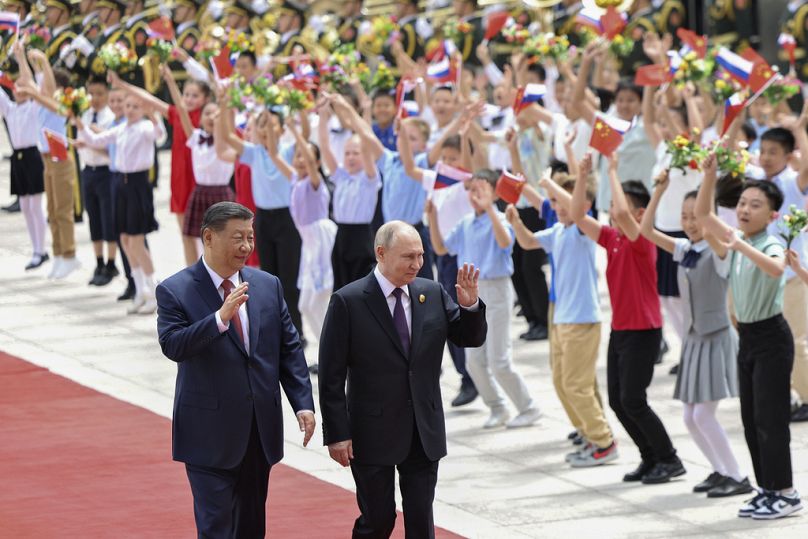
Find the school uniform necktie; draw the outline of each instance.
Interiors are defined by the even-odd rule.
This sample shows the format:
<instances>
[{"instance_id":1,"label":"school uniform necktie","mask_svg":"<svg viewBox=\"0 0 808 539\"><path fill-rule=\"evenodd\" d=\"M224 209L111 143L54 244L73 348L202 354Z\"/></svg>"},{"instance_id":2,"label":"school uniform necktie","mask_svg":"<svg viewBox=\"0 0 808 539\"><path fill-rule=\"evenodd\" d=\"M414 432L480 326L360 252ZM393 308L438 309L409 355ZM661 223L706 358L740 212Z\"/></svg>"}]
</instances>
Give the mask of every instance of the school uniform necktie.
<instances>
[{"instance_id":1,"label":"school uniform necktie","mask_svg":"<svg viewBox=\"0 0 808 539\"><path fill-rule=\"evenodd\" d=\"M235 329L243 345L244 343L244 336L239 314L239 310L236 311L230 322L235 325ZM229 279L225 279L222 283L222 287L224 291L224 299L225 301L232 291L234 287L233 283Z\"/></svg>"},{"instance_id":2,"label":"school uniform necktie","mask_svg":"<svg viewBox=\"0 0 808 539\"><path fill-rule=\"evenodd\" d=\"M401 297L404 291L400 288L395 288L392 293L395 296L396 300L393 313L393 320L403 348L406 356L409 354L410 338L406 317Z\"/></svg>"},{"instance_id":3,"label":"school uniform necktie","mask_svg":"<svg viewBox=\"0 0 808 539\"><path fill-rule=\"evenodd\" d=\"M694 249L689 249L684 255L682 260L679 264L685 268L695 268L700 257L702 254Z\"/></svg>"},{"instance_id":4,"label":"school uniform necktie","mask_svg":"<svg viewBox=\"0 0 808 539\"><path fill-rule=\"evenodd\" d=\"M98 113L97 111L93 111L92 115L91 124L97 124L98 120Z\"/></svg>"}]
</instances>

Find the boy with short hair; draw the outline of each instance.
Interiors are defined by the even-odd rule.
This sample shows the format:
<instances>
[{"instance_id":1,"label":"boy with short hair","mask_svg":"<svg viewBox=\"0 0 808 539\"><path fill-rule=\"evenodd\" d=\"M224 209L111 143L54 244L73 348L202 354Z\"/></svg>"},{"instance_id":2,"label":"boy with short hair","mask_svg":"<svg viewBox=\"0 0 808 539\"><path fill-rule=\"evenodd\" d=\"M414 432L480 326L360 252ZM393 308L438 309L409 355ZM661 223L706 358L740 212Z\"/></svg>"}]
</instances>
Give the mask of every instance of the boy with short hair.
<instances>
[{"instance_id":1,"label":"boy with short hair","mask_svg":"<svg viewBox=\"0 0 808 539\"><path fill-rule=\"evenodd\" d=\"M466 353L466 367L478 391L492 414L482 427L488 429L504 425L510 428L526 427L535 423L540 417L540 413L532 398L522 377L513 367L510 331L510 313L513 303L513 297L510 278L513 272L512 250L514 242L513 230L494 204L497 174L487 168L476 171L470 181L469 197L474 213L464 217L444 239L441 234L435 208L430 202L427 206L430 237L434 251L439 255L449 253L457 256L458 267L465 263L472 263L480 270L479 289L488 306L486 313L489 330L485 345L479 348L467 348ZM509 415L500 386L516 406L519 415L508 422Z\"/></svg>"},{"instance_id":2,"label":"boy with short hair","mask_svg":"<svg viewBox=\"0 0 808 539\"><path fill-rule=\"evenodd\" d=\"M586 214L588 206L584 182L576 182L571 203L571 214L577 226L591 239L607 250L606 274L612 309L612 329L609 342L607 361L607 382L610 406L638 448L642 459L637 469L625 475L623 480L627 482L640 481L645 484L664 483L687 472L682 463L661 420L648 405L646 391L653 377L654 366L662 335L662 319L656 283L656 246L641 236L639 224L650 197L641 181L627 181L621 184L617 174L617 156L609 158L608 176L612 193L612 201L609 213L611 226L602 224ZM588 176L592 167L592 158L589 154L581 161L579 175Z\"/></svg>"},{"instance_id":3,"label":"boy with short hair","mask_svg":"<svg viewBox=\"0 0 808 539\"><path fill-rule=\"evenodd\" d=\"M547 192L558 221L552 227L533 233L523 223L516 208L512 204L507 207L506 214L515 231L517 240L524 250L542 249L554 256L556 294L553 314L550 357L553 383L559 398L571 422L588 443L582 449L566 457L572 467L588 467L600 465L615 460L618 456L617 447L597 393L596 369L601 333L601 321L597 283L598 279L595 258L596 245L575 224L569 212L570 203L576 183L587 184L587 176L579 176L577 180L569 178L559 185L546 176L539 183ZM585 190L587 202L590 206L594 199L594 190L586 185Z\"/></svg>"},{"instance_id":4,"label":"boy with short hair","mask_svg":"<svg viewBox=\"0 0 808 539\"><path fill-rule=\"evenodd\" d=\"M783 244L766 229L778 218L777 209L783 205L783 194L774 182L762 180L748 180L745 184L736 209L740 231L736 231L717 217L714 208L714 196L717 179L715 154L711 154L703 163L704 179L698 194L695 211L697 218L714 237L726 239L726 249L731 249L730 283L739 333L738 372L742 422L759 489L757 495L745 503L738 512L738 516L764 520L780 518L802 509L799 495L793 487L790 447L789 413L790 407L789 384L794 354L794 343L791 331L783 315L786 259Z\"/></svg>"},{"instance_id":5,"label":"boy with short hair","mask_svg":"<svg viewBox=\"0 0 808 539\"><path fill-rule=\"evenodd\" d=\"M372 128L374 133L386 149L393 151L397 150L396 142L397 138L394 126L394 121L397 113L395 95L389 91L378 89L372 93L371 112L373 120Z\"/></svg>"}]
</instances>

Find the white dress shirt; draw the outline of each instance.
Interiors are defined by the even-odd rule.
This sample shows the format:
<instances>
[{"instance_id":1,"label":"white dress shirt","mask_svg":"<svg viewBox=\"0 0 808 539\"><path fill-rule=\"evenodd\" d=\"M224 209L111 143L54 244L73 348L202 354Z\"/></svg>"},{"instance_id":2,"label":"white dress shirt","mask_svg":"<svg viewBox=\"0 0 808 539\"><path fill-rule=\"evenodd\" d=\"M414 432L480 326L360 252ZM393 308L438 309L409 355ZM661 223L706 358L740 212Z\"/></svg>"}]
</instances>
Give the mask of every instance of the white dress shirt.
<instances>
[{"instance_id":1,"label":"white dress shirt","mask_svg":"<svg viewBox=\"0 0 808 539\"><path fill-rule=\"evenodd\" d=\"M29 100L23 103L17 103L11 100L4 91L0 91L0 113L6 120L8 128L12 149L17 150L37 146L39 138L39 132L37 128L40 105L33 100ZM32 122L36 123L32 129Z\"/></svg>"},{"instance_id":2,"label":"white dress shirt","mask_svg":"<svg viewBox=\"0 0 808 539\"><path fill-rule=\"evenodd\" d=\"M193 172L196 184L206 186L223 186L228 185L234 170L234 164L218 158L213 144L200 144L200 137L207 134L202 129L196 128L188 139L186 145L191 151Z\"/></svg>"},{"instance_id":3,"label":"white dress shirt","mask_svg":"<svg viewBox=\"0 0 808 539\"><path fill-rule=\"evenodd\" d=\"M245 349L249 351L249 322L247 312L246 302L239 307L238 313L242 328L242 333L244 337L244 343ZM202 261L213 282L220 297L224 301L224 289L221 284L226 280L208 266L202 256ZM229 328L230 322L224 323L216 310L215 317L220 334L226 332ZM227 278L232 283L234 289L241 284L241 280L239 272L237 272Z\"/></svg>"},{"instance_id":4,"label":"white dress shirt","mask_svg":"<svg viewBox=\"0 0 808 539\"><path fill-rule=\"evenodd\" d=\"M78 150L82 167L89 166L94 167L105 166L109 166L110 162L110 158L106 148L101 149L90 146L86 146ZM115 119L115 115L107 105L97 113L95 125L104 130L108 129L112 124ZM90 108L82 114L81 119L85 125L91 125L95 111L94 109ZM83 131L78 132L78 139L87 141Z\"/></svg>"},{"instance_id":5,"label":"white dress shirt","mask_svg":"<svg viewBox=\"0 0 808 539\"><path fill-rule=\"evenodd\" d=\"M98 148L104 148L111 143L116 145L114 169L122 173L133 173L146 171L150 169L154 162L156 141L165 135L165 128L161 120L154 122L145 118L131 125L127 121L100 133L94 133L85 125L82 132L92 146Z\"/></svg>"}]
</instances>

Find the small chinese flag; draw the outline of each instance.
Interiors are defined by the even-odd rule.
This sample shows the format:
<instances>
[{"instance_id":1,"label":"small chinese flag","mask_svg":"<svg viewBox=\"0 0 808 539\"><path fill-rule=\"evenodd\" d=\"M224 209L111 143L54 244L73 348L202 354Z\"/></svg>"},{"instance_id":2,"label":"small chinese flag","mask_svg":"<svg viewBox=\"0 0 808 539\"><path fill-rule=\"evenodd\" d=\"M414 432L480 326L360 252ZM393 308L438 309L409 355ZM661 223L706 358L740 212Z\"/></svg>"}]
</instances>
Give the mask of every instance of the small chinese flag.
<instances>
[{"instance_id":1,"label":"small chinese flag","mask_svg":"<svg viewBox=\"0 0 808 539\"><path fill-rule=\"evenodd\" d=\"M630 123L621 119L602 116L598 115L595 120L589 144L589 146L608 157L619 147L623 140L623 135L630 127Z\"/></svg>"},{"instance_id":2,"label":"small chinese flag","mask_svg":"<svg viewBox=\"0 0 808 539\"><path fill-rule=\"evenodd\" d=\"M617 35L621 34L626 25L626 19L618 12L614 6L609 6L605 14L601 16L600 21L603 31L603 35L610 41L614 39Z\"/></svg>"},{"instance_id":3,"label":"small chinese flag","mask_svg":"<svg viewBox=\"0 0 808 539\"><path fill-rule=\"evenodd\" d=\"M217 56L211 58L211 62L216 78L220 80L229 78L232 73L234 68L230 60L230 50L229 46L225 45Z\"/></svg>"},{"instance_id":4,"label":"small chinese flag","mask_svg":"<svg viewBox=\"0 0 808 539\"><path fill-rule=\"evenodd\" d=\"M175 33L171 19L165 15L154 20L149 23L147 32L150 37L167 41L172 41L175 37Z\"/></svg>"},{"instance_id":5,"label":"small chinese flag","mask_svg":"<svg viewBox=\"0 0 808 539\"><path fill-rule=\"evenodd\" d=\"M635 83L638 86L660 86L673 80L673 76L669 69L665 66L654 64L641 66L636 70Z\"/></svg>"},{"instance_id":6,"label":"small chinese flag","mask_svg":"<svg viewBox=\"0 0 808 539\"><path fill-rule=\"evenodd\" d=\"M500 32L506 25L511 17L509 12L505 10L490 13L487 18L487 27L484 36L485 41L489 41L498 35Z\"/></svg>"},{"instance_id":7,"label":"small chinese flag","mask_svg":"<svg viewBox=\"0 0 808 539\"><path fill-rule=\"evenodd\" d=\"M14 81L10 78L8 74L0 70L0 86L7 88L13 91L15 87Z\"/></svg>"},{"instance_id":8,"label":"small chinese flag","mask_svg":"<svg viewBox=\"0 0 808 539\"><path fill-rule=\"evenodd\" d=\"M499 198L510 204L516 204L526 183L524 178L520 175L515 175L504 169L501 175L497 182L495 192Z\"/></svg>"},{"instance_id":9,"label":"small chinese flag","mask_svg":"<svg viewBox=\"0 0 808 539\"><path fill-rule=\"evenodd\" d=\"M788 54L790 66L794 67L796 59L795 53L797 45L795 38L793 35L785 33L781 33L778 39L778 45L782 47Z\"/></svg>"},{"instance_id":10,"label":"small chinese flag","mask_svg":"<svg viewBox=\"0 0 808 539\"><path fill-rule=\"evenodd\" d=\"M677 35L682 42L696 53L700 59L704 59L707 54L708 41L706 36L703 36L681 26L677 31Z\"/></svg>"},{"instance_id":11,"label":"small chinese flag","mask_svg":"<svg viewBox=\"0 0 808 539\"><path fill-rule=\"evenodd\" d=\"M756 93L763 90L775 81L779 74L765 62L759 63L755 63L753 69L750 79L749 85L751 90Z\"/></svg>"},{"instance_id":12,"label":"small chinese flag","mask_svg":"<svg viewBox=\"0 0 808 539\"><path fill-rule=\"evenodd\" d=\"M61 135L47 128L43 128L44 133L49 147L49 152L51 160L55 162L64 161L68 159L67 144L67 140Z\"/></svg>"}]
</instances>

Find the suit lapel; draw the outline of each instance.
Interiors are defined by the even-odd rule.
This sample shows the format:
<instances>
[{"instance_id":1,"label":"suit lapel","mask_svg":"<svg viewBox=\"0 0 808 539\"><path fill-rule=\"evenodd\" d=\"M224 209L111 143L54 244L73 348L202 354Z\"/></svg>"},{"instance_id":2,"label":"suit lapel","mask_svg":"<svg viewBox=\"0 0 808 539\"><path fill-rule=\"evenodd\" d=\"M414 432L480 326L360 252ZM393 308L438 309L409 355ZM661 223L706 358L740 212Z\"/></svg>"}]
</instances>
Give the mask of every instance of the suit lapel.
<instances>
[{"instance_id":1,"label":"suit lapel","mask_svg":"<svg viewBox=\"0 0 808 539\"><path fill-rule=\"evenodd\" d=\"M247 304L247 310L249 330L248 328L250 348L248 355L251 357L254 355L259 336L260 324L260 304L254 299L248 299ZM242 270L242 281L252 282L245 276ZM248 295L253 296L251 289Z\"/></svg>"},{"instance_id":2,"label":"suit lapel","mask_svg":"<svg viewBox=\"0 0 808 539\"><path fill-rule=\"evenodd\" d=\"M413 360L420 344L420 337L422 332L424 315L424 305L420 301L422 290L421 286L417 284L417 281L413 281L409 286L409 290L411 311L411 326L410 353L409 361Z\"/></svg>"},{"instance_id":3,"label":"suit lapel","mask_svg":"<svg viewBox=\"0 0 808 539\"><path fill-rule=\"evenodd\" d=\"M365 295L365 300L371 312L388 335L402 356L406 358L400 339L393 323L393 320L386 300L374 274L372 273L364 279L366 279L365 287L364 291Z\"/></svg>"}]
</instances>

